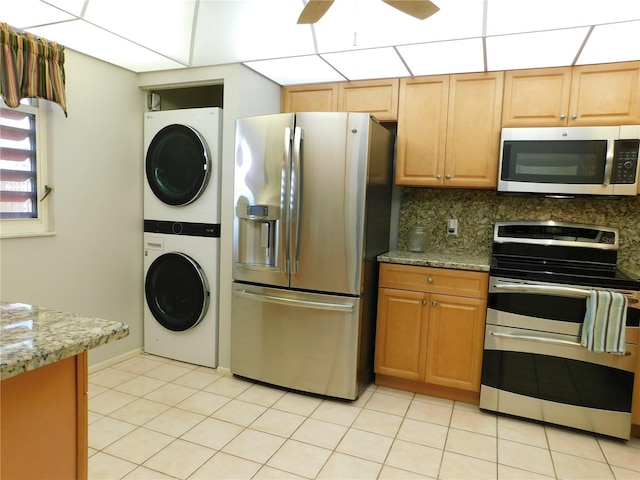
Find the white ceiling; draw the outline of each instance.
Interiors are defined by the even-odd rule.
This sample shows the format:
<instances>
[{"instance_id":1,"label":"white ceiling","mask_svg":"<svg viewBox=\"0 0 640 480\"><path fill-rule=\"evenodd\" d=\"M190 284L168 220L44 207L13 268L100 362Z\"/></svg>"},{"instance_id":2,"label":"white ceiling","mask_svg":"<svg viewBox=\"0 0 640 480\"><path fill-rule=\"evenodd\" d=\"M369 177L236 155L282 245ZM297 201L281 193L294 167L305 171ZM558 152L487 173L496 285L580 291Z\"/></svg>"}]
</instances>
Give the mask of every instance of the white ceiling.
<instances>
[{"instance_id":1,"label":"white ceiling","mask_svg":"<svg viewBox=\"0 0 640 480\"><path fill-rule=\"evenodd\" d=\"M282 85L318 82L573 65L640 60L640 0L433 0L441 11L421 22L394 9L379 0L337 0L322 19L314 25L298 25L296 21L306 0L0 0L0 21L64 45L69 48L137 72L144 72L216 65L241 62Z\"/></svg>"}]
</instances>

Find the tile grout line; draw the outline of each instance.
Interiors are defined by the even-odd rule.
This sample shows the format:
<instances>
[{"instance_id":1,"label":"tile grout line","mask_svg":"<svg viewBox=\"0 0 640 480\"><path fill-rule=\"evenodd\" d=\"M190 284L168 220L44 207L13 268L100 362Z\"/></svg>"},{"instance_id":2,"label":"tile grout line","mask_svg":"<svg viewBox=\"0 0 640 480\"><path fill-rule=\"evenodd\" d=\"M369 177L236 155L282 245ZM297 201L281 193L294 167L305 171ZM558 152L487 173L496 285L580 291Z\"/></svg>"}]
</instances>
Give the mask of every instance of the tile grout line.
<instances>
[{"instance_id":1,"label":"tile grout line","mask_svg":"<svg viewBox=\"0 0 640 480\"><path fill-rule=\"evenodd\" d=\"M183 367L181 362L157 362L160 364L153 368L142 373L137 373L124 369L118 368L119 364L114 365L110 367L114 370L134 375L133 377L109 387L93 383L89 380L89 384L105 390L89 398L90 400L98 397L103 394L110 392L119 393L129 395L136 398L106 414L102 414L98 412L90 411L100 417L92 422L93 424L102 419L107 418L128 424L135 428L121 437L98 449L90 447L94 451L93 456L99 453L134 464L136 465L131 472L124 475L127 476L138 468L149 468L140 463L132 462L115 455L105 452L105 449L139 429L144 429L173 437L169 445L179 439L185 442L212 450L214 453L206 460L193 472L187 478L191 477L195 473L231 442L245 431L250 430L276 436L284 439L283 443L270 455L268 459L260 464L261 465L254 475L255 476L265 467L271 468L288 473L294 473L267 465L267 464L288 441L293 441L293 437L300 429L305 422L312 418L312 415L318 411L323 404L329 404L331 399L317 397L320 401L310 412L303 415L304 419L286 436L281 436L268 431L264 431L252 428L250 427L261 418L269 411L275 411L297 415L301 414L278 408L274 405L288 393L298 393L284 389L278 399L268 405L258 403L254 400L240 399L240 397L255 385L261 384L248 382L248 386L232 396L222 395L219 393L209 392L205 390L224 378L236 378L214 374L215 380L205 385L195 387L188 384L174 383L186 375L200 371L198 367L190 368ZM337 441L332 449L329 449L330 453L318 470L314 477L317 477L326 466L332 456L337 453L379 464L380 468L377 477L381 476L382 472L386 466L392 467L386 463L395 443L400 440L398 437L403 425L409 417L407 416L410 410L411 406L415 402L426 403L432 405L443 406L436 402L430 402L428 399L424 401L417 398L417 394L413 393L409 396L391 394L380 388L377 385L373 384L364 391L369 391L367 400L359 405L355 405L358 409L358 413L353 418L348 425L333 422L329 420L321 419L316 420L334 424L344 426L345 430ZM209 418L215 419L214 414L226 405L233 401L241 401L265 408L265 410L247 425L241 425L221 419L216 420L242 427L242 430L235 435L219 449L215 449L183 438L182 437ZM376 393L399 398L408 398L408 403L402 416L399 416L401 420L393 436L368 430L355 426L357 419L366 411L373 411L389 415L397 415L386 411L367 407ZM357 430L365 433L380 435L391 439L390 445L381 463L356 454L341 452L337 450L341 443L349 433L349 431ZM191 426L185 431L176 436L152 429L144 426L150 422L160 417L168 411L174 409L183 411L203 416L196 424ZM160 413L145 421L145 423L140 425L127 420L122 420L112 416L112 415L140 399L146 400L158 403L167 407L165 411ZM228 400L209 414L204 414L178 405L182 403L200 392L208 393L224 397ZM195 390L183 399L174 404L169 404L145 398L146 396L167 385L172 385ZM164 382L164 384L153 389L146 393L142 396L125 391L117 390L117 387L136 378L143 377ZM174 365L179 367L186 368L185 372L170 380L148 376L148 373L168 365ZM454 402L451 405L451 410L449 414L447 425L443 425L447 428L444 438L444 442L442 446L437 478L442 474L447 443L451 432L453 417L456 410L456 404L460 402ZM544 436L547 445L545 449L548 453L555 478L558 478L556 463L554 459L549 438L549 431L544 424ZM499 460L499 445L500 441L499 432L499 423L496 416L495 431L495 443L496 447L495 468L496 478L501 464ZM595 436L598 447L613 478L616 478L613 469L614 465L609 460L604 450L602 442ZM530 444L517 440L509 440L515 443L529 447L536 447L537 445ZM532 473L537 473L529 470L505 464L505 466L531 472ZM570 453L566 453L566 455L580 459L584 457ZM325 448L318 445L308 443L300 440L295 440L308 445ZM406 442L422 446L427 446L429 445L413 442L409 440ZM239 456L228 454L244 460L255 461ZM481 459L480 457L476 457L463 454L459 454L470 458ZM410 418L413 420L428 423L433 423L433 422ZM463 429L462 431L481 434L483 433ZM157 452L153 454L149 459L167 447L165 446ZM629 467L618 465L614 466L624 469ZM399 468L408 472L417 473L403 468ZM104 371L104 369L92 374L95 375ZM630 445L630 448L635 448L640 451L635 445ZM123 363L132 360L129 359L122 362ZM475 413L474 409L470 411ZM434 425L440 425L435 422Z\"/></svg>"}]
</instances>

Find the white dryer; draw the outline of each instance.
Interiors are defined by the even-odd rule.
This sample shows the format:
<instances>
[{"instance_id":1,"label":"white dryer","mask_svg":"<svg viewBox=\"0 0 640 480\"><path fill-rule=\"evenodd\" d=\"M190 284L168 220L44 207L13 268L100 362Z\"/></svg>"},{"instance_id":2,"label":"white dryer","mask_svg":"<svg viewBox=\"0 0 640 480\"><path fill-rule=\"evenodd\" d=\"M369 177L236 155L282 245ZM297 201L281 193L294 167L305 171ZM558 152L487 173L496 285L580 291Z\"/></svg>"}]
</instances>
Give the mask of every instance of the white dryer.
<instances>
[{"instance_id":1,"label":"white dryer","mask_svg":"<svg viewBox=\"0 0 640 480\"><path fill-rule=\"evenodd\" d=\"M222 109L215 107L147 112L144 117L144 166L145 170L144 193L144 219L185 222L220 223L221 132L222 126Z\"/></svg>"},{"instance_id":2,"label":"white dryer","mask_svg":"<svg viewBox=\"0 0 640 480\"><path fill-rule=\"evenodd\" d=\"M220 224L206 224L145 220L144 247L144 350L149 353L193 364L216 368L218 363L218 273Z\"/></svg>"}]
</instances>

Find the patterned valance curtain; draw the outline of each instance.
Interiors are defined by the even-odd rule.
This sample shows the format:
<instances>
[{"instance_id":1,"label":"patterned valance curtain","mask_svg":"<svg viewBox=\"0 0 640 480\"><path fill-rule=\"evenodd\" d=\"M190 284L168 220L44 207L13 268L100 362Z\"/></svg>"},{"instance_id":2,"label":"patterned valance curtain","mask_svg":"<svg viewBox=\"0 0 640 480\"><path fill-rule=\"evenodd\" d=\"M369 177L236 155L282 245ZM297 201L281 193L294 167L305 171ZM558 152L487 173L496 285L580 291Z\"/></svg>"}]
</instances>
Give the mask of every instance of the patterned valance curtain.
<instances>
[{"instance_id":1,"label":"patterned valance curtain","mask_svg":"<svg viewBox=\"0 0 640 480\"><path fill-rule=\"evenodd\" d=\"M0 94L7 105L13 108L18 107L22 98L39 98L53 101L61 106L66 117L67 113L65 87L64 56L64 47L31 34L16 32L7 23L0 23Z\"/></svg>"}]
</instances>

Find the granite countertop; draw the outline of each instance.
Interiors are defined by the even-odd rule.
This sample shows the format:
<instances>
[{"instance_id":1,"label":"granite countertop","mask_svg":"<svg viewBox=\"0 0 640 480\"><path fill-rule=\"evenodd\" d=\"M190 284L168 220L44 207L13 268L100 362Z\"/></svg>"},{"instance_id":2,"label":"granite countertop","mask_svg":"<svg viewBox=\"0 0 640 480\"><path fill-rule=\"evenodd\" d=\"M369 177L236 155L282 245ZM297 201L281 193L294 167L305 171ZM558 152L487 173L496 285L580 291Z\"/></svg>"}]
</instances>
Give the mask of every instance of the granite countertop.
<instances>
[{"instance_id":1,"label":"granite countertop","mask_svg":"<svg viewBox=\"0 0 640 480\"><path fill-rule=\"evenodd\" d=\"M377 257L378 261L382 263L389 263L446 268L465 270L481 271L488 272L490 265L490 256L480 256L468 254L428 251L419 253L401 250L396 250L382 254Z\"/></svg>"},{"instance_id":2,"label":"granite countertop","mask_svg":"<svg viewBox=\"0 0 640 480\"><path fill-rule=\"evenodd\" d=\"M10 302L0 302L0 381L76 355L99 346L128 336L130 328L126 325L118 322L47 309L27 304Z\"/></svg>"}]
</instances>

